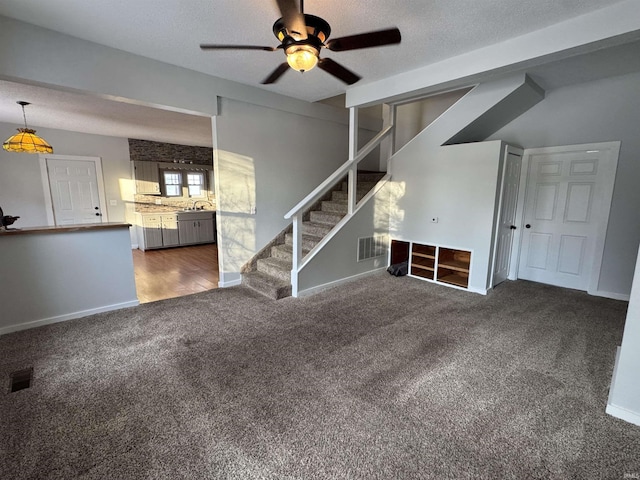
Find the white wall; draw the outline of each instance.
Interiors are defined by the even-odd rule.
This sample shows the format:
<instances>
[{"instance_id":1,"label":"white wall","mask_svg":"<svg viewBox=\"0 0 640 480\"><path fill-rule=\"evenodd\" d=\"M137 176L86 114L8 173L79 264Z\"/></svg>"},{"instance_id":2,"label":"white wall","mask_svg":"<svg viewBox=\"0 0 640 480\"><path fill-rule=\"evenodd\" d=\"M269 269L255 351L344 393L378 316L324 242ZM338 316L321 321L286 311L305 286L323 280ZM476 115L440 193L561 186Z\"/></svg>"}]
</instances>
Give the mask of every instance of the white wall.
<instances>
[{"instance_id":1,"label":"white wall","mask_svg":"<svg viewBox=\"0 0 640 480\"><path fill-rule=\"evenodd\" d=\"M398 106L396 113L395 143L396 151L400 149L410 140L429 125L470 90L469 88L458 90L428 97L424 99Z\"/></svg>"},{"instance_id":2,"label":"white wall","mask_svg":"<svg viewBox=\"0 0 640 480\"><path fill-rule=\"evenodd\" d=\"M617 417L622 418L640 426L640 371L638 367L640 363L640 253L637 260L635 269L636 273L633 283L622 343L617 360L608 401L607 412Z\"/></svg>"},{"instance_id":3,"label":"white wall","mask_svg":"<svg viewBox=\"0 0 640 480\"><path fill-rule=\"evenodd\" d=\"M37 134L44 138L53 146L55 154L101 157L105 187L108 221L113 222L125 222L125 204L121 187L126 187L131 179L128 143L127 139L35 127ZM13 225L17 227L47 226L47 216L38 155L8 152L2 149L0 153L0 204L7 215L18 215L22 217ZM0 122L0 134L3 140L13 134L17 126ZM110 206L110 200L116 200L117 206Z\"/></svg>"},{"instance_id":4,"label":"white wall","mask_svg":"<svg viewBox=\"0 0 640 480\"><path fill-rule=\"evenodd\" d=\"M290 223L283 216L348 158L348 128L340 123L306 117L227 99L220 99L220 115L214 118L214 141L219 240L220 277L222 286L239 282L241 266L270 241ZM256 205L256 215L251 214L251 207Z\"/></svg>"},{"instance_id":5,"label":"white wall","mask_svg":"<svg viewBox=\"0 0 640 480\"><path fill-rule=\"evenodd\" d=\"M605 245L603 261L598 290L627 296L631 289L635 260L640 242L640 150L640 72L627 75L570 86L547 92L546 99L494 134L490 139L499 139L527 148L613 141L621 140L621 148Z\"/></svg>"},{"instance_id":6,"label":"white wall","mask_svg":"<svg viewBox=\"0 0 640 480\"><path fill-rule=\"evenodd\" d=\"M133 264L128 227L69 232L26 234L7 233L0 235L0 260L3 282L0 291L0 303L2 310L0 317L0 334L84 316L104 311L138 305L133 268Z\"/></svg>"},{"instance_id":7,"label":"white wall","mask_svg":"<svg viewBox=\"0 0 640 480\"><path fill-rule=\"evenodd\" d=\"M301 270L298 280L299 295L304 295L306 290L310 290L337 282L380 268L387 267L388 256L386 252L381 256L357 262L358 239L380 234L387 235L389 226L389 194L391 185L387 184L367 203L354 215L351 219L307 265Z\"/></svg>"},{"instance_id":8,"label":"white wall","mask_svg":"<svg viewBox=\"0 0 640 480\"><path fill-rule=\"evenodd\" d=\"M446 146L428 150L424 150L421 135L402 149L401 156L394 158L391 203L390 236L395 239L472 251L469 289L483 294L489 288L488 275L492 254L494 217L503 144L498 141ZM438 217L438 223L429 222L432 217Z\"/></svg>"}]
</instances>

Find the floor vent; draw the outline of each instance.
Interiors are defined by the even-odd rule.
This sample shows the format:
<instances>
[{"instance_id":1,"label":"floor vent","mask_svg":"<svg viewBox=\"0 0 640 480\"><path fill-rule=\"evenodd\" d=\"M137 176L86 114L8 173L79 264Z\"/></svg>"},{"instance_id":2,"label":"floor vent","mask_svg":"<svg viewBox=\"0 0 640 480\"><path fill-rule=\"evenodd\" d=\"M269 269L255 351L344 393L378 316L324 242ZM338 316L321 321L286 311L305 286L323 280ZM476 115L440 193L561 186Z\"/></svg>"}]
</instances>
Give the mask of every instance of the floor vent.
<instances>
[{"instance_id":1,"label":"floor vent","mask_svg":"<svg viewBox=\"0 0 640 480\"><path fill-rule=\"evenodd\" d=\"M16 371L10 374L10 393L25 389L30 387L31 385L33 373L33 368Z\"/></svg>"},{"instance_id":2,"label":"floor vent","mask_svg":"<svg viewBox=\"0 0 640 480\"><path fill-rule=\"evenodd\" d=\"M387 246L386 235L375 235L371 237L358 238L358 262L369 259L385 255L387 251Z\"/></svg>"}]
</instances>

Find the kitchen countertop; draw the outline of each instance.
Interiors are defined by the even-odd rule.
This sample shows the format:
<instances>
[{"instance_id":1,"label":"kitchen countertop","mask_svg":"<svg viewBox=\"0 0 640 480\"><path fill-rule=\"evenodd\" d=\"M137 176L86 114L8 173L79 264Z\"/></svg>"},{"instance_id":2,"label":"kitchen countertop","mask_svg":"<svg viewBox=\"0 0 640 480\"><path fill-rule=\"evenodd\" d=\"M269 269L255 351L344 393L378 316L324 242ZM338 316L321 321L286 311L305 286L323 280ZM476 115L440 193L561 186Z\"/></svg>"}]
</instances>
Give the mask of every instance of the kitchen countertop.
<instances>
[{"instance_id":1,"label":"kitchen countertop","mask_svg":"<svg viewBox=\"0 0 640 480\"><path fill-rule=\"evenodd\" d=\"M106 222L107 223L93 224L82 224L58 226L48 226L32 227L18 228L7 230L0 230L0 236L13 236L20 235L43 234L49 234L90 231L123 228L128 228L132 225L128 223Z\"/></svg>"},{"instance_id":2,"label":"kitchen countertop","mask_svg":"<svg viewBox=\"0 0 640 480\"><path fill-rule=\"evenodd\" d=\"M155 215L182 214L203 213L208 213L212 214L216 213L216 210L205 209L203 210L177 210L162 210L144 211L140 211L134 212L141 215Z\"/></svg>"}]
</instances>

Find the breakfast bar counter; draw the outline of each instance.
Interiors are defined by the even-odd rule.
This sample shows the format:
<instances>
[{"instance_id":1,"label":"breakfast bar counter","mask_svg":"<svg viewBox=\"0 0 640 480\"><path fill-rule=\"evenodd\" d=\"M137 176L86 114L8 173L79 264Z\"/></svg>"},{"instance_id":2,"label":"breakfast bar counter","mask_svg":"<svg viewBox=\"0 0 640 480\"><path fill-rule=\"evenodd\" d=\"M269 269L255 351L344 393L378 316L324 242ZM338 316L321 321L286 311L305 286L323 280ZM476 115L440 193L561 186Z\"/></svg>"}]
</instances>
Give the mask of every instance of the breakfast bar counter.
<instances>
[{"instance_id":1,"label":"breakfast bar counter","mask_svg":"<svg viewBox=\"0 0 640 480\"><path fill-rule=\"evenodd\" d=\"M0 236L27 235L45 233L62 233L83 231L111 229L124 228L128 228L132 226L128 223L108 222L107 223L93 224L81 224L57 226L44 226L20 228L10 228L7 230L0 230Z\"/></svg>"}]
</instances>

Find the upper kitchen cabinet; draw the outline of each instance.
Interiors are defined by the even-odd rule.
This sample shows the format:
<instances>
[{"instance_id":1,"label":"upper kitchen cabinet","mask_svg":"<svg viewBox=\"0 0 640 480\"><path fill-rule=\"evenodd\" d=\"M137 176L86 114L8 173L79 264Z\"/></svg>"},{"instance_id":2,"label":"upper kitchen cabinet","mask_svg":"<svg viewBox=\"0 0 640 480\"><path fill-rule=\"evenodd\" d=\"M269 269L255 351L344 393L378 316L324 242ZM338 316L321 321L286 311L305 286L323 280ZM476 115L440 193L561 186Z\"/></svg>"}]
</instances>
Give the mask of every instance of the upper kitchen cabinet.
<instances>
[{"instance_id":1,"label":"upper kitchen cabinet","mask_svg":"<svg viewBox=\"0 0 640 480\"><path fill-rule=\"evenodd\" d=\"M136 194L154 194L158 195L161 193L160 186L159 167L158 162L140 161L133 161L134 171L134 175L136 187Z\"/></svg>"}]
</instances>

